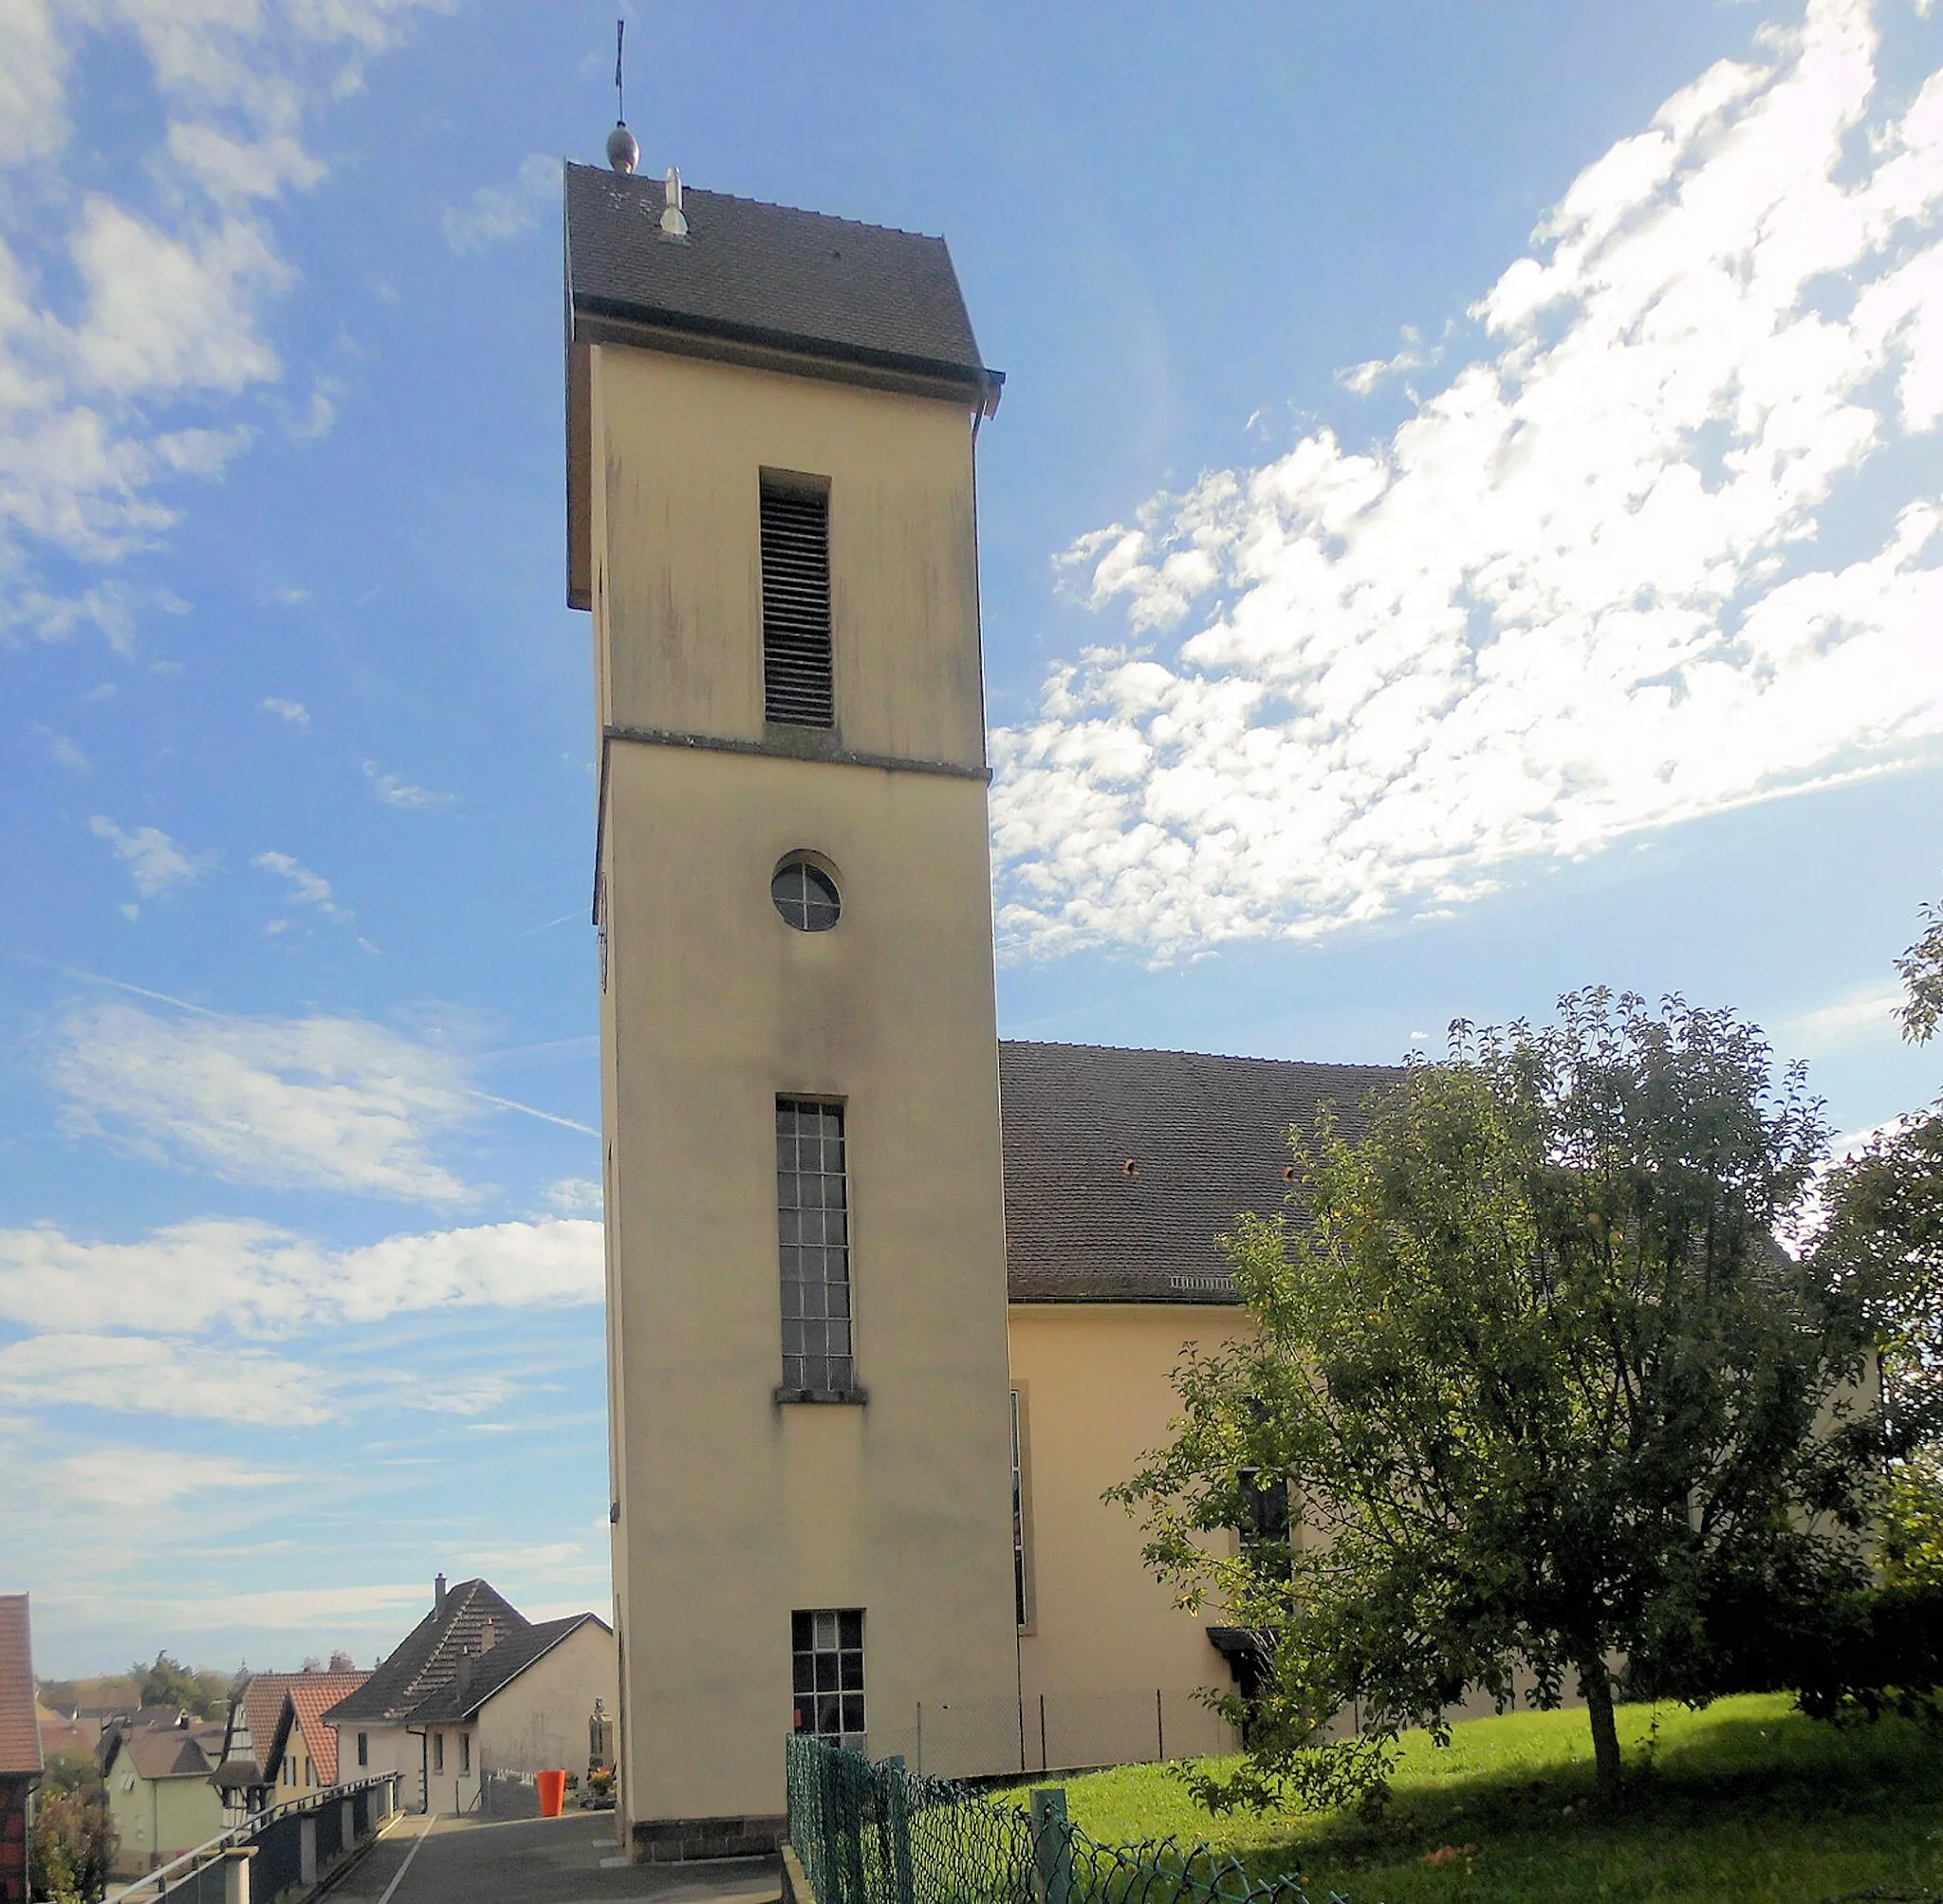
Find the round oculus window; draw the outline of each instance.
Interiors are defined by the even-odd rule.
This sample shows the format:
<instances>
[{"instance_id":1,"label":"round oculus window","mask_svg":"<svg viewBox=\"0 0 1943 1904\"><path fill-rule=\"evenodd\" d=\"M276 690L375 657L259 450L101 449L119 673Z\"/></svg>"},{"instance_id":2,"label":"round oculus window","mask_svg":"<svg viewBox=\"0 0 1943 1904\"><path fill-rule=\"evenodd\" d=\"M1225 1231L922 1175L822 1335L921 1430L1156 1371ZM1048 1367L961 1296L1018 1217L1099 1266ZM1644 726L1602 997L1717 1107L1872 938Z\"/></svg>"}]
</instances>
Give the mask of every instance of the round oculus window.
<instances>
[{"instance_id":1,"label":"round oculus window","mask_svg":"<svg viewBox=\"0 0 1943 1904\"><path fill-rule=\"evenodd\" d=\"M822 869L804 860L791 859L778 867L771 879L771 896L777 911L788 925L801 932L827 932L837 924L841 914L841 898L835 883Z\"/></svg>"}]
</instances>

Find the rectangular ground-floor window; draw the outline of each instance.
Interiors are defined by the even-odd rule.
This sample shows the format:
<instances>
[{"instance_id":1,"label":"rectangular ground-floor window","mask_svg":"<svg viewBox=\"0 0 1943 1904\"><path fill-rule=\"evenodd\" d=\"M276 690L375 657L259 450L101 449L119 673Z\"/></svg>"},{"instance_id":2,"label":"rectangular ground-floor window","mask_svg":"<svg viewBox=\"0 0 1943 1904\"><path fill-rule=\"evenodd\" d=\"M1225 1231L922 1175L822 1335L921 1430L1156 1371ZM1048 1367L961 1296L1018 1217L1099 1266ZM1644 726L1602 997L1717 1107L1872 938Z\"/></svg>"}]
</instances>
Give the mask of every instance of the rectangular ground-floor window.
<instances>
[{"instance_id":1,"label":"rectangular ground-floor window","mask_svg":"<svg viewBox=\"0 0 1943 1904\"><path fill-rule=\"evenodd\" d=\"M445 1735L441 1732L434 1732L433 1737L433 1770L437 1773L443 1773L445 1766Z\"/></svg>"},{"instance_id":2,"label":"rectangular ground-floor window","mask_svg":"<svg viewBox=\"0 0 1943 1904\"><path fill-rule=\"evenodd\" d=\"M866 1724L864 1690L863 1613L860 1609L797 1611L792 1614L792 1675L795 1730L864 1750Z\"/></svg>"},{"instance_id":3,"label":"rectangular ground-floor window","mask_svg":"<svg viewBox=\"0 0 1943 1904\"><path fill-rule=\"evenodd\" d=\"M462 1731L459 1736L460 1757L460 1770L462 1774L471 1774L471 1733Z\"/></svg>"}]
</instances>

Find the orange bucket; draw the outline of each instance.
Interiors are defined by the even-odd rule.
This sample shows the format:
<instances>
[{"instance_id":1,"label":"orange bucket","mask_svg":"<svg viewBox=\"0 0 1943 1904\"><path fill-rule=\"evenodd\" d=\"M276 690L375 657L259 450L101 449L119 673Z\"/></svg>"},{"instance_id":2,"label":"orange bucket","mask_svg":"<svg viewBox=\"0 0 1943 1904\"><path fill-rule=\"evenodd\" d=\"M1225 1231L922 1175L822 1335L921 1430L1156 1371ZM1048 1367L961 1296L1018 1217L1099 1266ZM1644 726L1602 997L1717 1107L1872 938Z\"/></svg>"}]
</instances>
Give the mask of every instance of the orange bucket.
<instances>
[{"instance_id":1,"label":"orange bucket","mask_svg":"<svg viewBox=\"0 0 1943 1904\"><path fill-rule=\"evenodd\" d=\"M565 1769L543 1770L536 1774L542 1818L559 1818L564 1815L566 1775Z\"/></svg>"}]
</instances>

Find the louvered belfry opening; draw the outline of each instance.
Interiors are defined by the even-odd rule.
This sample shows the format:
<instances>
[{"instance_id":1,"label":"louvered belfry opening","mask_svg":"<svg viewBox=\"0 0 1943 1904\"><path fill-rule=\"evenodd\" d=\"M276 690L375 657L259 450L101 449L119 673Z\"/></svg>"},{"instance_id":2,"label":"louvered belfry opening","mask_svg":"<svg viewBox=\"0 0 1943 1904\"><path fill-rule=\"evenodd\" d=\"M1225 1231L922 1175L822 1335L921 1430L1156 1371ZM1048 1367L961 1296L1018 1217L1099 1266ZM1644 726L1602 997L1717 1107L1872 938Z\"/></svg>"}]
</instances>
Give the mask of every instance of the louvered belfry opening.
<instances>
[{"instance_id":1,"label":"louvered belfry opening","mask_svg":"<svg viewBox=\"0 0 1943 1904\"><path fill-rule=\"evenodd\" d=\"M767 722L826 728L834 723L827 489L765 477L760 485L765 709Z\"/></svg>"}]
</instances>

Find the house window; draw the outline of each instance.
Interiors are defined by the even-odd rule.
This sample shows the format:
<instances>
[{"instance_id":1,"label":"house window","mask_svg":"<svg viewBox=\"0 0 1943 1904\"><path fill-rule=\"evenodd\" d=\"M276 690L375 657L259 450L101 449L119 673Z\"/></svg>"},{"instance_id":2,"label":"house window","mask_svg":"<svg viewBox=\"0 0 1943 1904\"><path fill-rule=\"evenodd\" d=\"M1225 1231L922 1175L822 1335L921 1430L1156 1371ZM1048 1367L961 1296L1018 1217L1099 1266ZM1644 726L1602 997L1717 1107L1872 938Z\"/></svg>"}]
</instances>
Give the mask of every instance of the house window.
<instances>
[{"instance_id":1,"label":"house window","mask_svg":"<svg viewBox=\"0 0 1943 1904\"><path fill-rule=\"evenodd\" d=\"M360 1767L369 1766L369 1747L368 1733L361 1731L356 1736L356 1747L357 1763Z\"/></svg>"},{"instance_id":2,"label":"house window","mask_svg":"<svg viewBox=\"0 0 1943 1904\"><path fill-rule=\"evenodd\" d=\"M470 1774L471 1765L470 1732L462 1732L459 1736L460 1763L459 1770L463 1774Z\"/></svg>"},{"instance_id":3,"label":"house window","mask_svg":"<svg viewBox=\"0 0 1943 1904\"><path fill-rule=\"evenodd\" d=\"M805 1396L846 1394L853 1389L853 1374L843 1107L838 1104L781 1099L777 1100L777 1157L784 1393Z\"/></svg>"},{"instance_id":4,"label":"house window","mask_svg":"<svg viewBox=\"0 0 1943 1904\"><path fill-rule=\"evenodd\" d=\"M834 724L827 485L813 479L765 476L760 483L765 719L774 723L827 729Z\"/></svg>"},{"instance_id":5,"label":"house window","mask_svg":"<svg viewBox=\"0 0 1943 1904\"><path fill-rule=\"evenodd\" d=\"M794 1729L861 1750L866 1747L862 1609L793 1612L792 1617L792 1679L794 1701Z\"/></svg>"},{"instance_id":6,"label":"house window","mask_svg":"<svg viewBox=\"0 0 1943 1904\"><path fill-rule=\"evenodd\" d=\"M435 1732L433 1736L433 1767L435 1772L442 1773L444 1769L445 1750L445 1740L442 1732Z\"/></svg>"},{"instance_id":7,"label":"house window","mask_svg":"<svg viewBox=\"0 0 1943 1904\"><path fill-rule=\"evenodd\" d=\"M1024 1506L1021 1416L1021 1397L1016 1390L1010 1394L1010 1427L1012 1502L1013 1560L1016 1623L1021 1629L1028 1625L1027 1583L1027 1560Z\"/></svg>"}]
</instances>

